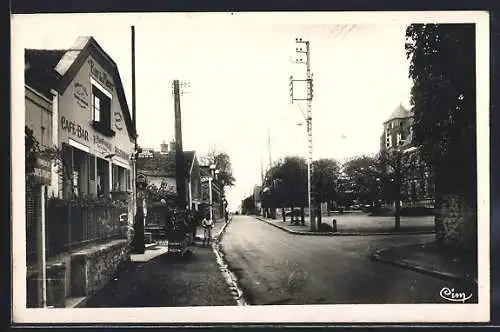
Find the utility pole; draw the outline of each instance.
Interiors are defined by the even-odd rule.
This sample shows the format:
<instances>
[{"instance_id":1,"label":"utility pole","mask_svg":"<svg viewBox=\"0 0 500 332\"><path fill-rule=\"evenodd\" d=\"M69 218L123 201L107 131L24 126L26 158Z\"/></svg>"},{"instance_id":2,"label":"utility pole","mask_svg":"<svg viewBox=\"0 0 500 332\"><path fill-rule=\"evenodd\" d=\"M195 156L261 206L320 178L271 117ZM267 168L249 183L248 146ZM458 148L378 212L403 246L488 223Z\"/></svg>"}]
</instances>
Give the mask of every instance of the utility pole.
<instances>
[{"instance_id":1,"label":"utility pole","mask_svg":"<svg viewBox=\"0 0 500 332\"><path fill-rule=\"evenodd\" d=\"M179 80L174 80L173 84L174 92L174 104L175 126L175 143L176 177L177 199L177 206L180 211L184 211L186 208L186 197L185 164L182 141L182 127L181 118L180 95Z\"/></svg>"},{"instance_id":2,"label":"utility pole","mask_svg":"<svg viewBox=\"0 0 500 332\"><path fill-rule=\"evenodd\" d=\"M302 39L303 38L296 38L296 51L297 55L306 54L306 79L294 80L292 76L290 76L290 84L291 102L296 101L305 100L307 103L307 112L305 118L307 126L308 146L308 160L307 164L308 180L308 201L311 232L316 230L314 197L312 193L314 192L314 187L312 179L313 169L313 150L312 127L312 109L313 87L313 74L311 73L310 56L310 42ZM293 89L293 83L297 81L305 81L307 85L307 94L306 98L294 98ZM296 59L296 63L304 64L303 58L300 57ZM304 51L301 45L305 45L305 49Z\"/></svg>"},{"instance_id":3,"label":"utility pole","mask_svg":"<svg viewBox=\"0 0 500 332\"><path fill-rule=\"evenodd\" d=\"M141 254L145 252L145 243L144 238L145 220L144 209L142 201L139 197L137 186L137 159L139 151L137 143L137 128L136 105L135 69L135 26L131 26L131 43L132 65L132 113L134 132L134 152L132 158L133 186L132 186L133 194L132 192L133 209L134 241L134 253Z\"/></svg>"}]
</instances>

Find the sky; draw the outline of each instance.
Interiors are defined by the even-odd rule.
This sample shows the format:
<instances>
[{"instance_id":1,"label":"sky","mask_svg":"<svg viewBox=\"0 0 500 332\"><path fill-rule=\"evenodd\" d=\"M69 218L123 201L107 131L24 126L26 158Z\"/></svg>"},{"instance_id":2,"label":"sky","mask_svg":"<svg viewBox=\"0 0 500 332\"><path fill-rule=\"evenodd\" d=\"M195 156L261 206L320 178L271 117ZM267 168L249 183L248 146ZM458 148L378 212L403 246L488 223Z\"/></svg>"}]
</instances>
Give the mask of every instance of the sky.
<instances>
[{"instance_id":1,"label":"sky","mask_svg":"<svg viewBox=\"0 0 500 332\"><path fill-rule=\"evenodd\" d=\"M307 136L303 113L306 109L304 102L290 103L289 76L304 80L307 67L292 62L297 58L295 37L310 41L311 69L314 76L314 98L312 105L314 159L333 158L341 161L353 156L378 152L383 122L399 104L408 107L411 83L408 77L408 63L404 48L406 23L395 20L366 21L332 16L274 14L268 15L233 13L159 13L155 14L105 14L22 15L22 20L14 18L13 35L24 48L65 49L70 48L79 36L93 36L101 46L117 63L130 108L131 104L131 25L135 25L136 41L136 95L138 142L140 146L158 149L162 141L170 142L174 137L174 103L172 93L172 80L177 79L191 83L181 98L184 150L195 150L201 156L214 147L230 156L236 184L228 192L229 209L234 210L260 181L262 168L287 155L307 156ZM296 97L306 89L296 84Z\"/></svg>"}]
</instances>

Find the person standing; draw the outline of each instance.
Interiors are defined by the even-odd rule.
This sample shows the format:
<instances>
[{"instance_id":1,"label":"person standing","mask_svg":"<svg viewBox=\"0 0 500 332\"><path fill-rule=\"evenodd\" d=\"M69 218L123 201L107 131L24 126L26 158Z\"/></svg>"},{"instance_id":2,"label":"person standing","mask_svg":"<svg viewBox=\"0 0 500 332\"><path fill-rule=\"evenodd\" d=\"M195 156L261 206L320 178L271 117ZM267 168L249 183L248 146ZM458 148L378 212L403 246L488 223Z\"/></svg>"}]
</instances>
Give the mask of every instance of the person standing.
<instances>
[{"instance_id":1,"label":"person standing","mask_svg":"<svg viewBox=\"0 0 500 332\"><path fill-rule=\"evenodd\" d=\"M225 222L228 223L229 219L229 215L228 210L225 210Z\"/></svg>"},{"instance_id":2,"label":"person standing","mask_svg":"<svg viewBox=\"0 0 500 332\"><path fill-rule=\"evenodd\" d=\"M204 247L206 242L209 247L212 236L211 233L213 226L213 221L210 217L206 216L202 219L201 226L202 226L204 231L204 235L202 245Z\"/></svg>"}]
</instances>

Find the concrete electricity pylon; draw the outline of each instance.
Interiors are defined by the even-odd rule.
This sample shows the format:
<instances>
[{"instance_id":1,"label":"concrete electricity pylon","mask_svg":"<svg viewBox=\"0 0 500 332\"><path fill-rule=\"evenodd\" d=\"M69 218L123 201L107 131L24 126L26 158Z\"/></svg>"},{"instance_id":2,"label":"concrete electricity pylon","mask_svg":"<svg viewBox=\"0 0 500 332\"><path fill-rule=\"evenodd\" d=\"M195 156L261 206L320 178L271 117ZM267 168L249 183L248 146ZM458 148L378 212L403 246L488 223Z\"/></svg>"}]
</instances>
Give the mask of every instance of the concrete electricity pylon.
<instances>
[{"instance_id":1,"label":"concrete electricity pylon","mask_svg":"<svg viewBox=\"0 0 500 332\"><path fill-rule=\"evenodd\" d=\"M313 150L312 127L312 110L313 88L313 75L311 72L310 42L300 38L296 38L296 52L298 56L295 63L306 65L306 79L297 79L297 80L290 76L290 86L291 102L305 100L307 103L307 110L305 116L307 126L308 146L308 160L307 164L308 172L308 202L310 222L310 227L311 231L316 231L314 200L313 191L314 193L314 185L312 180L313 168ZM305 82L307 91L306 98L294 98L294 88L293 84L298 81ZM306 60L305 63L302 55L306 55ZM306 45L304 50L302 45Z\"/></svg>"}]
</instances>

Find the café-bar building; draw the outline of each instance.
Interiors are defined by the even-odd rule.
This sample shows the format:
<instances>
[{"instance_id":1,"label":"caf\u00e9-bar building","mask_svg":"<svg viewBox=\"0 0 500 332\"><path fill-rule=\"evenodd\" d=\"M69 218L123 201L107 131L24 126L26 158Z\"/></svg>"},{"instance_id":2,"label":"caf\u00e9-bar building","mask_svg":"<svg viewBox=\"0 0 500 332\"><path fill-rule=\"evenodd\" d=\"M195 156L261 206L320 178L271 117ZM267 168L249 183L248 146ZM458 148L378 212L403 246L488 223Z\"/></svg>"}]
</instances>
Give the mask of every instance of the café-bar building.
<instances>
[{"instance_id":1,"label":"caf\u00e9-bar building","mask_svg":"<svg viewBox=\"0 0 500 332\"><path fill-rule=\"evenodd\" d=\"M72 171L71 181L65 181L60 171L53 169L50 190L53 196L68 198L75 196L100 196L117 198L127 196L132 190L132 173L131 156L134 150L134 139L136 135L125 96L117 65L92 37L79 37L74 45L69 50L41 50L27 49L25 53L26 65L46 76L51 83L52 103L52 143L60 149L66 170Z\"/></svg>"}]
</instances>

